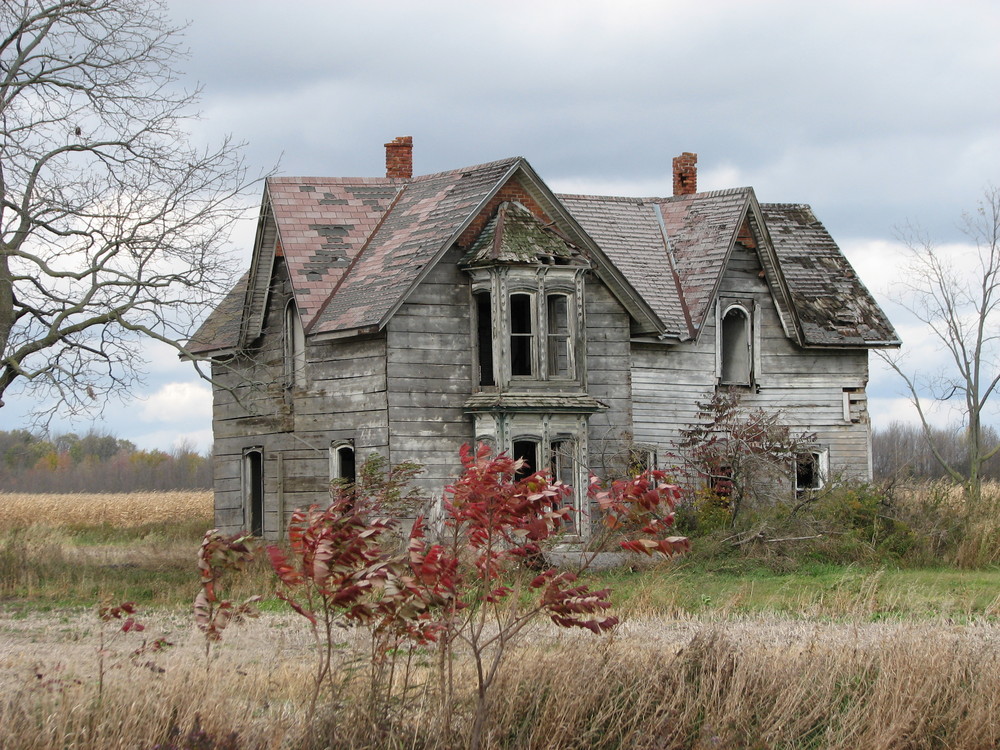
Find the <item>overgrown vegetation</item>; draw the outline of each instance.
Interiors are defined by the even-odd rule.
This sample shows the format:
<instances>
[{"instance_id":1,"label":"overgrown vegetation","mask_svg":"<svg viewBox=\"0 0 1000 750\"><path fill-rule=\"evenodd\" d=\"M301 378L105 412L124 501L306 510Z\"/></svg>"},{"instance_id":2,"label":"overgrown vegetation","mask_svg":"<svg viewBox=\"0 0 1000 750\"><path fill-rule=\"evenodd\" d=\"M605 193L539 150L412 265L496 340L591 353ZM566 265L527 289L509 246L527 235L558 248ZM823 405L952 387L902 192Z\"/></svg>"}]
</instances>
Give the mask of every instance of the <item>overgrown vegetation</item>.
<instances>
[{"instance_id":1,"label":"overgrown vegetation","mask_svg":"<svg viewBox=\"0 0 1000 750\"><path fill-rule=\"evenodd\" d=\"M368 534L384 503L406 503L405 476L379 485L362 470L361 487L337 487L333 506L303 511L289 527L299 541L271 552L297 616L272 594L260 601L261 619L237 625L225 614L254 594L274 592L272 565L262 559L248 565L246 539L201 535L207 518L130 527L17 524L0 533L0 578L4 583L0 627L19 655L0 672L0 745L23 747L301 748L465 747L475 735L480 747L721 747L994 746L1000 733L990 697L1000 688L1000 672L990 654L1000 612L1000 571L990 566L974 572L945 569L944 563L972 564L974 550L995 550L987 527L971 535L961 489L942 484L910 489L843 485L768 508L747 508L735 526L714 506L682 506L679 525L697 536L691 555L658 565L581 573L567 598L548 597L547 585L562 573L541 574L515 561L531 562L568 512L561 489L536 476L511 483L512 466L469 455L471 466L481 461L479 478L452 496L450 516L474 521L435 538L418 522L408 542L384 531ZM598 498L612 515L609 532L642 531L639 517L629 519L627 497L639 501L654 487L625 482ZM613 638L597 639L556 627L553 614L589 620L616 618L624 623ZM199 557L201 634L186 615L198 586L194 558ZM518 520L492 542L475 528L496 528L502 517ZM293 624L304 613L321 625L313 635ZM987 487L991 517L997 517L1000 488ZM138 616L146 630L118 631ZM311 596L299 585L308 579L319 586ZM497 636L506 650L495 662ZM93 614L101 601L104 625ZM156 642L177 644L164 652Z\"/></svg>"}]
</instances>

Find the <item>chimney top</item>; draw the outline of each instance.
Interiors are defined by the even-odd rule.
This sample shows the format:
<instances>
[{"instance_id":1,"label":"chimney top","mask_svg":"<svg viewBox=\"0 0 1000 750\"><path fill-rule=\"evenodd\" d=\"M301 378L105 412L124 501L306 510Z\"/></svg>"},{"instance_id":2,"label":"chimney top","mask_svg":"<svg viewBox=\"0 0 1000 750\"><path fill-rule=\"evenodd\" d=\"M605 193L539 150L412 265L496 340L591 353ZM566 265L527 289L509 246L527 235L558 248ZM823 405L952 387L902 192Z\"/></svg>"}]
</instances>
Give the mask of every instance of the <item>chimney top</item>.
<instances>
[{"instance_id":1,"label":"chimney top","mask_svg":"<svg viewBox=\"0 0 1000 750\"><path fill-rule=\"evenodd\" d=\"M412 157L413 141L412 136L401 136L388 143L384 144L386 151L386 178L412 179Z\"/></svg>"},{"instance_id":2,"label":"chimney top","mask_svg":"<svg viewBox=\"0 0 1000 750\"><path fill-rule=\"evenodd\" d=\"M697 153L684 152L673 159L673 196L697 193Z\"/></svg>"}]
</instances>

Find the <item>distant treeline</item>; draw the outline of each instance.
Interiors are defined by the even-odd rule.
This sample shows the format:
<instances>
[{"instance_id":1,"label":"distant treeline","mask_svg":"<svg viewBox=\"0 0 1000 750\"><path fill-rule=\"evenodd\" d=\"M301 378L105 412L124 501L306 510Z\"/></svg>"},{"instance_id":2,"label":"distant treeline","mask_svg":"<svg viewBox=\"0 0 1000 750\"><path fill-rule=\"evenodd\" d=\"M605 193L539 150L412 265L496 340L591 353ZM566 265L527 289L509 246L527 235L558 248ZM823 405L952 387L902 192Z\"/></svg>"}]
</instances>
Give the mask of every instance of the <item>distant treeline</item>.
<instances>
[{"instance_id":1,"label":"distant treeline","mask_svg":"<svg viewBox=\"0 0 1000 750\"><path fill-rule=\"evenodd\" d=\"M146 490L203 489L212 488L212 459L183 446L169 452L139 449L131 442L108 434L91 431L81 436L71 433L45 437L24 430L0 431L0 491L37 492L124 492ZM873 467L875 481L895 479L942 479L948 476L934 457L921 428L915 425L895 422L873 433ZM934 428L932 434L944 456L957 467L964 466L965 445L963 432ZM985 477L1000 480L1000 457L1000 453L985 466ZM994 429L986 427L983 438L989 445L996 445L1000 437Z\"/></svg>"},{"instance_id":2,"label":"distant treeline","mask_svg":"<svg viewBox=\"0 0 1000 750\"><path fill-rule=\"evenodd\" d=\"M948 476L935 457L920 426L893 422L886 428L873 431L873 473L876 481L913 478L922 479L942 479ZM931 434L943 457L960 471L964 471L967 463L965 435L962 430L932 428ZM985 465L983 473L985 478L1000 480L1000 453ZM1000 440L1000 436L992 427L983 427L983 443L988 446L996 445Z\"/></svg>"},{"instance_id":3,"label":"distant treeline","mask_svg":"<svg viewBox=\"0 0 1000 750\"><path fill-rule=\"evenodd\" d=\"M212 462L210 456L204 456L187 447L180 447L169 453L158 450L139 450L132 442L106 434L92 431L81 436L71 433L49 437L36 435L26 430L0 431L0 491L33 492L126 492L148 490L202 489L212 487Z\"/></svg>"}]
</instances>

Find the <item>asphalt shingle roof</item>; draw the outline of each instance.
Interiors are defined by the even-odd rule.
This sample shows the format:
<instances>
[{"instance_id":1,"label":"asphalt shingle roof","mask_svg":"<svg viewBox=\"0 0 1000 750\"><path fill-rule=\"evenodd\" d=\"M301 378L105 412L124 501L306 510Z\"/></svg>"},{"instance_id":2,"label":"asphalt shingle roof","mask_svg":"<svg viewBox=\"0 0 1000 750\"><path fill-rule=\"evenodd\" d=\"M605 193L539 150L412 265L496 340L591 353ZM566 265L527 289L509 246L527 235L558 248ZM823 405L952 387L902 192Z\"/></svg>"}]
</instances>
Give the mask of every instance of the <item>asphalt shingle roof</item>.
<instances>
[{"instance_id":1,"label":"asphalt shingle roof","mask_svg":"<svg viewBox=\"0 0 1000 750\"><path fill-rule=\"evenodd\" d=\"M476 209L500 188L503 178L524 160L514 158L407 180L380 178L270 178L265 189L278 232L274 252L260 256L270 269L275 252L284 256L296 301L309 335L381 327L427 267L472 220ZM713 295L739 229L756 199L749 187L662 198L632 198L574 195L556 196L665 325L664 335L686 338L701 328L712 307ZM763 204L759 207L794 306L804 344L823 346L863 346L895 343L899 337L827 232L806 205ZM195 354L223 350L238 345L248 276L242 278L188 344ZM491 220L466 256L473 263L496 237L497 219ZM573 248L546 233L544 245L559 255ZM530 222L509 236L552 231ZM517 204L503 204L510 220L523 223ZM501 246L500 253L519 255L523 248Z\"/></svg>"},{"instance_id":2,"label":"asphalt shingle roof","mask_svg":"<svg viewBox=\"0 0 1000 750\"><path fill-rule=\"evenodd\" d=\"M806 342L817 345L862 346L866 344L899 342L898 335L884 313L859 279L827 230L816 218L808 204L760 204L785 278L787 282Z\"/></svg>"},{"instance_id":3,"label":"asphalt shingle roof","mask_svg":"<svg viewBox=\"0 0 1000 750\"><path fill-rule=\"evenodd\" d=\"M309 333L320 333L379 325L428 263L471 216L474 210L498 185L501 179L519 160L508 159L474 167L415 178L403 189L383 222L376 230L311 328Z\"/></svg>"}]
</instances>

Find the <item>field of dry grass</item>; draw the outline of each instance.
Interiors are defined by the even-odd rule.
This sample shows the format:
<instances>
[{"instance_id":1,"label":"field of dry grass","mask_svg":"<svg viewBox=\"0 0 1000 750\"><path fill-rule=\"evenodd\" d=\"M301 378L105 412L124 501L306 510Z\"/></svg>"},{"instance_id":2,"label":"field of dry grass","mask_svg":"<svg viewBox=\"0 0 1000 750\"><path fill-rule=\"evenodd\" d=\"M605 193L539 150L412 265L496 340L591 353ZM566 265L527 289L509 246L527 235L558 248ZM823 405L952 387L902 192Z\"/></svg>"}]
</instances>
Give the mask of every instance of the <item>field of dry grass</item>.
<instances>
[{"instance_id":1,"label":"field of dry grass","mask_svg":"<svg viewBox=\"0 0 1000 750\"><path fill-rule=\"evenodd\" d=\"M836 624L771 618L632 618L613 635L599 637L541 626L517 649L496 689L486 746L494 748L994 748L1000 740L1000 660L996 657L1000 626L984 622L958 627L943 622L915 625L879 623ZM168 740L172 725L187 733L196 722L217 741L237 732L236 748L303 748L463 747L471 711L471 690L459 691L449 735L444 733L437 707L433 652L418 650L410 689L375 716L365 706L366 670L354 661L364 649L365 633L344 631L339 653L342 693L326 697L311 728L303 724L310 682L310 640L298 617L271 614L228 631L206 671L202 640L182 614L152 615L143 634L122 634L106 642L105 694L97 699L99 624L92 611L23 617L0 614L0 746L12 748L151 748ZM127 657L143 638L165 635L177 645L160 656ZM458 658L456 683L473 686L471 665Z\"/></svg>"},{"instance_id":2,"label":"field of dry grass","mask_svg":"<svg viewBox=\"0 0 1000 750\"><path fill-rule=\"evenodd\" d=\"M601 578L617 592L624 623L602 638L540 624L513 651L496 685L485 746L492 748L995 748L1000 746L1000 580L995 570L894 570L828 566L794 575L736 575L683 567ZM206 662L204 641L192 624L189 604L198 585L193 559L201 532L211 524L210 493L150 493L125 496L0 496L0 748L110 748L244 750L260 748L458 748L466 745L473 710L474 666L460 649L454 663L457 704L442 713L434 648L396 654L413 667L387 704L372 704L364 629L337 631L337 689L324 695L313 724L305 725L314 665L313 642L301 619L270 598L262 618L229 628ZM99 621L95 606L131 598L143 601L143 632L121 633ZM944 523L944 510L962 500L943 487L914 497L928 523ZM233 598L266 592L274 586L263 565L235 583ZM175 644L164 652L135 652L161 636Z\"/></svg>"},{"instance_id":3,"label":"field of dry grass","mask_svg":"<svg viewBox=\"0 0 1000 750\"><path fill-rule=\"evenodd\" d=\"M96 525L107 524L120 527L130 527L144 524L178 520L203 519L209 526L213 520L212 495L211 491L175 491L165 492L52 494L0 493L0 526L7 528L37 524L62 525L87 524Z\"/></svg>"}]
</instances>

